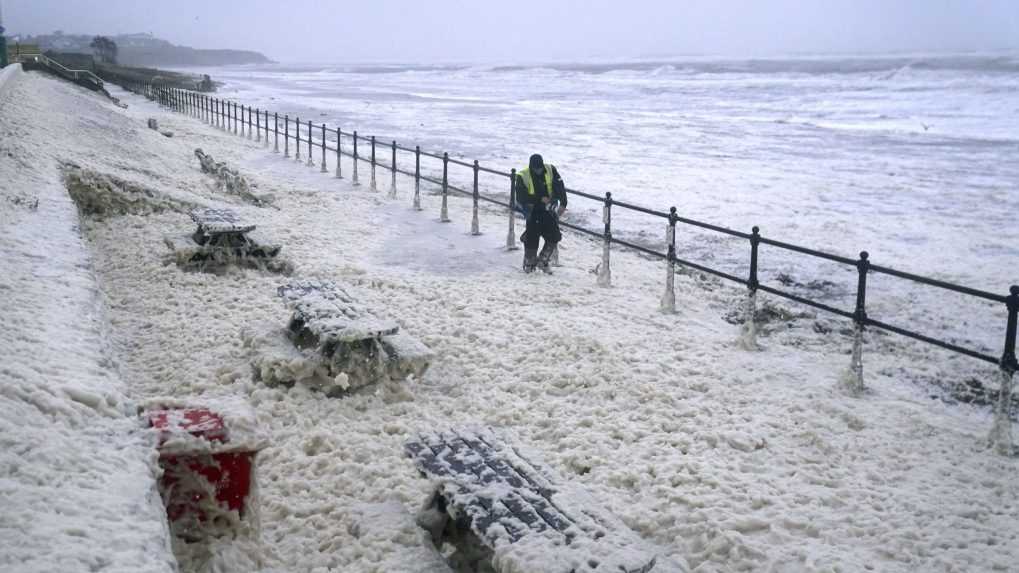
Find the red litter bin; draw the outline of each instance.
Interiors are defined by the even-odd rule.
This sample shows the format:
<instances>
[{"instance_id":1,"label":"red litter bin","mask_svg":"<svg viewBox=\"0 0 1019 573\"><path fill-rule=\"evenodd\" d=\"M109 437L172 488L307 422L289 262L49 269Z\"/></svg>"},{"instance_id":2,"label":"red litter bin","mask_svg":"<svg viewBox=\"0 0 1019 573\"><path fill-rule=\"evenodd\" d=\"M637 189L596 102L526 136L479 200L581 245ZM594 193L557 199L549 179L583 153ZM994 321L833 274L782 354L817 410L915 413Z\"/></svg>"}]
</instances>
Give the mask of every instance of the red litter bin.
<instances>
[{"instance_id":1,"label":"red litter bin","mask_svg":"<svg viewBox=\"0 0 1019 573\"><path fill-rule=\"evenodd\" d=\"M182 539L189 540L235 534L244 523L252 521L255 457L260 447L249 440L231 441L231 433L222 416L206 408L171 408L146 412L150 425L159 432L159 463L164 472L159 482L159 488L173 533Z\"/></svg>"}]
</instances>

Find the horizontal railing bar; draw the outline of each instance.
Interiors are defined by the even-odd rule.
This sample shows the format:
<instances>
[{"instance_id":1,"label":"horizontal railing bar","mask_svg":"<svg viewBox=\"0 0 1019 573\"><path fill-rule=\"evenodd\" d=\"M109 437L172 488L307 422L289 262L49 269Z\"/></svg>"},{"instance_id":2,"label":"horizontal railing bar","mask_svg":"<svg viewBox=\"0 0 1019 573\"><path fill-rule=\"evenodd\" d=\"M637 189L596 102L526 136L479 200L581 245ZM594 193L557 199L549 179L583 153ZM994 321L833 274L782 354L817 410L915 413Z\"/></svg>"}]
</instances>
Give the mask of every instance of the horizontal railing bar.
<instances>
[{"instance_id":1,"label":"horizontal railing bar","mask_svg":"<svg viewBox=\"0 0 1019 573\"><path fill-rule=\"evenodd\" d=\"M440 186L442 185L442 181L439 179L435 179L421 174L420 178L422 181L426 181Z\"/></svg>"},{"instance_id":2,"label":"horizontal railing bar","mask_svg":"<svg viewBox=\"0 0 1019 573\"><path fill-rule=\"evenodd\" d=\"M841 256L814 250L771 239L761 237L759 242L766 244L793 251L833 261L852 266L856 266L857 262L856 260Z\"/></svg>"},{"instance_id":3,"label":"horizontal railing bar","mask_svg":"<svg viewBox=\"0 0 1019 573\"><path fill-rule=\"evenodd\" d=\"M758 290L770 293L809 306L820 309L833 314L847 318L854 319L853 313L849 312L827 305L770 287L766 285L758 285Z\"/></svg>"},{"instance_id":4,"label":"horizontal railing bar","mask_svg":"<svg viewBox=\"0 0 1019 573\"><path fill-rule=\"evenodd\" d=\"M886 274L932 286L961 293L996 302L1004 303L1008 300L1006 296L996 294L935 279L929 278L890 268L877 265L870 265L869 270L873 272Z\"/></svg>"},{"instance_id":5,"label":"horizontal railing bar","mask_svg":"<svg viewBox=\"0 0 1019 573\"><path fill-rule=\"evenodd\" d=\"M746 239L750 239L751 235L746 233L695 220L682 217L677 217L676 222L703 228L721 233Z\"/></svg>"},{"instance_id":6,"label":"horizontal railing bar","mask_svg":"<svg viewBox=\"0 0 1019 573\"><path fill-rule=\"evenodd\" d=\"M619 207L636 211L651 215L668 219L670 214L632 204L612 199L613 206Z\"/></svg>"},{"instance_id":7,"label":"horizontal railing bar","mask_svg":"<svg viewBox=\"0 0 1019 573\"><path fill-rule=\"evenodd\" d=\"M947 342L914 332L869 318L865 321L868 324L884 330L933 345L962 354L994 364L998 364L1000 359L987 355Z\"/></svg>"},{"instance_id":8,"label":"horizontal railing bar","mask_svg":"<svg viewBox=\"0 0 1019 573\"><path fill-rule=\"evenodd\" d=\"M479 193L479 200L488 202L499 206L506 207L506 202L491 198Z\"/></svg>"},{"instance_id":9,"label":"horizontal railing bar","mask_svg":"<svg viewBox=\"0 0 1019 573\"><path fill-rule=\"evenodd\" d=\"M450 156L448 160L450 164L451 163L459 165L470 168L473 168L473 163L460 160L456 159Z\"/></svg>"},{"instance_id":10,"label":"horizontal railing bar","mask_svg":"<svg viewBox=\"0 0 1019 573\"><path fill-rule=\"evenodd\" d=\"M667 258L667 255L639 245L624 240L618 239L613 236L611 242L658 258Z\"/></svg>"},{"instance_id":11,"label":"horizontal railing bar","mask_svg":"<svg viewBox=\"0 0 1019 573\"><path fill-rule=\"evenodd\" d=\"M511 173L507 172L500 171L496 169L486 167L479 165L479 170L488 173L492 174L506 177L510 177Z\"/></svg>"},{"instance_id":12,"label":"horizontal railing bar","mask_svg":"<svg viewBox=\"0 0 1019 573\"><path fill-rule=\"evenodd\" d=\"M604 201L604 196L598 196L568 188L566 188L567 193L587 198L592 200L599 201Z\"/></svg>"},{"instance_id":13,"label":"horizontal railing bar","mask_svg":"<svg viewBox=\"0 0 1019 573\"><path fill-rule=\"evenodd\" d=\"M689 261L677 257L675 260L678 264L698 270L735 282L745 284L745 280L730 274L720 271Z\"/></svg>"},{"instance_id":14,"label":"horizontal railing bar","mask_svg":"<svg viewBox=\"0 0 1019 573\"><path fill-rule=\"evenodd\" d=\"M559 225L591 236L602 238L603 234L599 232L594 231L575 225L565 222L561 221L560 220Z\"/></svg>"}]
</instances>

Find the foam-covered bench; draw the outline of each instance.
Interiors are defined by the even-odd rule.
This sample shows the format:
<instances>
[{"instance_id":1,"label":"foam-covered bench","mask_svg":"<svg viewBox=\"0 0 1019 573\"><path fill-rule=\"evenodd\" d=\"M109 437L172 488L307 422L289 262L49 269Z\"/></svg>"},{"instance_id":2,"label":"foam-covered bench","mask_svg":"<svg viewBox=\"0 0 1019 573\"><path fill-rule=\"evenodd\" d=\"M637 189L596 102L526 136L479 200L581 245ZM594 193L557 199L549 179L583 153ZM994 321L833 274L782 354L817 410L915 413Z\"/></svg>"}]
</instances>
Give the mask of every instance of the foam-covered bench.
<instances>
[{"instance_id":1,"label":"foam-covered bench","mask_svg":"<svg viewBox=\"0 0 1019 573\"><path fill-rule=\"evenodd\" d=\"M427 369L433 354L422 342L403 332L395 321L379 318L366 307L358 303L343 289L329 281L300 280L278 287L278 293L293 311L285 332L290 349L271 337L254 337L249 345L255 347L255 362L256 378L271 384L288 384L307 379L329 394L333 395L385 380L403 380L410 376L421 377ZM302 370L299 366L310 354L315 364Z\"/></svg>"},{"instance_id":2,"label":"foam-covered bench","mask_svg":"<svg viewBox=\"0 0 1019 573\"><path fill-rule=\"evenodd\" d=\"M649 573L684 571L685 567L661 556L616 517L600 507L592 497L578 487L567 484L539 465L521 455L519 448L504 444L489 430L458 430L421 434L405 443L406 451L420 471L436 482L436 489L418 518L419 524L429 530L436 545L453 544L457 549L450 557L451 565L458 570L478 570L488 566L500 573L524 571L531 573Z\"/></svg>"},{"instance_id":3,"label":"foam-covered bench","mask_svg":"<svg viewBox=\"0 0 1019 573\"><path fill-rule=\"evenodd\" d=\"M197 225L197 230L193 233L181 236L167 236L164 240L178 265L183 267L200 268L237 264L278 271L284 271L286 266L275 261L282 248L279 244L268 243L253 233L257 226L241 221L237 213L224 209L202 209L190 211L189 215Z\"/></svg>"}]
</instances>

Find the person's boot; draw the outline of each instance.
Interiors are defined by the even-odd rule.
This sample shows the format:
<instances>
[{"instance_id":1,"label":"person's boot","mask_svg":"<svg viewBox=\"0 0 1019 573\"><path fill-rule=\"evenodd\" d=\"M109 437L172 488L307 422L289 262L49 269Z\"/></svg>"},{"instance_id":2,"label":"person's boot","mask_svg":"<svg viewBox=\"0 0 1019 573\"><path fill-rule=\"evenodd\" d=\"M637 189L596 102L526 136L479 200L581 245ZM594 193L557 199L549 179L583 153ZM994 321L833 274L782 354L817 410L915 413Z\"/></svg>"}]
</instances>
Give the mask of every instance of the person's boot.
<instances>
[{"instance_id":1,"label":"person's boot","mask_svg":"<svg viewBox=\"0 0 1019 573\"><path fill-rule=\"evenodd\" d=\"M541 270L547 274L551 274L552 272L549 266L551 257L555 250L557 244L549 242L546 242L538 256L537 265Z\"/></svg>"},{"instance_id":2,"label":"person's boot","mask_svg":"<svg viewBox=\"0 0 1019 573\"><path fill-rule=\"evenodd\" d=\"M525 273L533 272L538 262L537 251L536 247L533 249L525 247L523 265L523 269Z\"/></svg>"}]
</instances>

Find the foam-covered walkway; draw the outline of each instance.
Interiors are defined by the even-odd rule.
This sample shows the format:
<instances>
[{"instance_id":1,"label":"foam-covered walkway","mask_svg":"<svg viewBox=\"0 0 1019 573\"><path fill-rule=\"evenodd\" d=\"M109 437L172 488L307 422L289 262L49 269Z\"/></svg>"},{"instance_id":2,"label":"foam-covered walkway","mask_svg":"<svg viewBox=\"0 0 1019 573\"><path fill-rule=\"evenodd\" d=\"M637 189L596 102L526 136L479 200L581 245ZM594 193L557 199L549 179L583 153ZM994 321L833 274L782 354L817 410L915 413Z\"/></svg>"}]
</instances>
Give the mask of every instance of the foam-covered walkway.
<instances>
[{"instance_id":1,"label":"foam-covered walkway","mask_svg":"<svg viewBox=\"0 0 1019 573\"><path fill-rule=\"evenodd\" d=\"M271 442L258 461L262 534L247 544L220 546L205 554L180 553L184 571L435 571L439 565L410 518L432 489L402 452L405 440L419 430L459 424L487 424L532 447L552 469L589 491L651 545L698 571L949 571L1006 570L1019 559L1018 461L1000 457L982 447L991 421L986 411L934 402L901 376L918 362L916 351L868 352L869 395L852 399L834 388L849 359L844 335L773 328L762 335L763 353L738 350L736 328L725 321L742 293L692 273L677 278L677 315L658 313L665 267L628 253L613 253L613 289L594 286L599 247L569 234L561 256L564 266L552 277L521 274L518 253L504 253L505 214L482 213L482 237L470 237L468 203L451 201L452 224L438 224L438 199L425 190L423 213L410 210L411 181L401 178L398 199L386 199L387 176L376 194L272 153L268 149L119 91L129 110L47 77L26 74L0 91L0 241L4 254L0 384L0 503L18 510L0 514L0 565L51 549L76 562L114 563L126 572L169 569L147 451L130 405L151 398L249 401ZM286 324L289 312L274 294L283 277L247 269L220 275L187 273L166 262L163 235L193 228L184 211L188 205L233 208L279 241L297 276L332 280L434 349L437 356L424 378L331 400L305 388L268 388L252 380L250 341ZM59 164L72 164L114 187L142 190L133 213L79 219L60 181ZM263 194L275 195L274 208L260 208L218 191L193 158L197 146L238 170ZM146 118L154 116L173 139L145 128ZM39 559L18 570L48 570L53 562Z\"/></svg>"}]
</instances>

